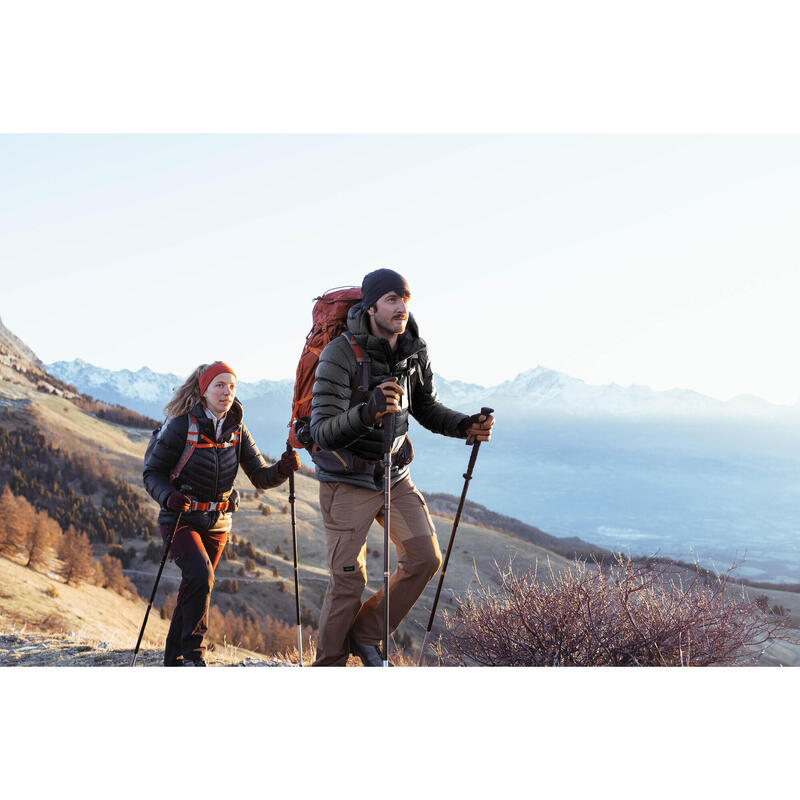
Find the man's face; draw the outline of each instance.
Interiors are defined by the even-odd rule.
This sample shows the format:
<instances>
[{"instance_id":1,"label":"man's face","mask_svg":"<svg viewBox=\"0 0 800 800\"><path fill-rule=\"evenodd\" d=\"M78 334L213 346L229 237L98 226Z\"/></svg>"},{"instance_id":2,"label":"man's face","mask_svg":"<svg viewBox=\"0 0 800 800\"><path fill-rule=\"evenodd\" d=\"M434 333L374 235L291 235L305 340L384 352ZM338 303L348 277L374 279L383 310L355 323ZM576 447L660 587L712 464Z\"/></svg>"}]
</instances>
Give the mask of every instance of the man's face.
<instances>
[{"instance_id":1,"label":"man's face","mask_svg":"<svg viewBox=\"0 0 800 800\"><path fill-rule=\"evenodd\" d=\"M392 334L401 334L405 331L408 320L408 311L407 307L410 300L408 296L402 296L393 290L379 298L376 304L378 310L370 312L373 320L380 331Z\"/></svg>"}]
</instances>

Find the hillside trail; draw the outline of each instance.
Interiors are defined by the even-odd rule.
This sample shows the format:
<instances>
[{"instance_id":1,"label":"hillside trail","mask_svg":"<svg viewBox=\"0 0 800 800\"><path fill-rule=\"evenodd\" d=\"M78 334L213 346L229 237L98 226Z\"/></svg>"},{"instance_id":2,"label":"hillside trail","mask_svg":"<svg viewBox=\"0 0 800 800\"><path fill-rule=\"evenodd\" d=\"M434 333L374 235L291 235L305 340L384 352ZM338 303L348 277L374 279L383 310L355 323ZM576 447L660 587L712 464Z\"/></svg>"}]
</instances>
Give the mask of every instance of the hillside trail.
<instances>
[{"instance_id":1,"label":"hillside trail","mask_svg":"<svg viewBox=\"0 0 800 800\"><path fill-rule=\"evenodd\" d=\"M0 634L0 666L55 667L129 667L133 656L133 648L118 648L108 642L81 638L72 633L47 635L19 630ZM207 654L206 660L209 667L245 667L258 666L265 667L298 666L287 659L244 654L233 647L217 648ZM137 657L137 666L160 667L163 661L163 651L152 648L141 648Z\"/></svg>"}]
</instances>

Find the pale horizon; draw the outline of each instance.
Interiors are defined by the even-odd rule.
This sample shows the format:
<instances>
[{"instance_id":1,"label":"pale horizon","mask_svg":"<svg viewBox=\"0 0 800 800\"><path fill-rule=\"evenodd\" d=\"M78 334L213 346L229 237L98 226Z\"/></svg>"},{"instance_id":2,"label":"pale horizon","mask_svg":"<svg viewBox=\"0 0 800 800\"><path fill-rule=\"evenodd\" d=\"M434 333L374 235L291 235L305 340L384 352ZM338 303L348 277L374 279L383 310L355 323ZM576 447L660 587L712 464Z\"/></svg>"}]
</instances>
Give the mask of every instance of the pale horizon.
<instances>
[{"instance_id":1,"label":"pale horizon","mask_svg":"<svg viewBox=\"0 0 800 800\"><path fill-rule=\"evenodd\" d=\"M492 387L540 363L592 385L647 386L658 392L682 388L724 401L745 394L790 407L800 401L800 374L791 369L800 323L792 305L800 294L800 249L794 232L800 206L800 137L793 135L473 135L6 135L0 138L0 164L6 177L0 192L0 318L45 362L83 360L115 371L143 363L155 371L186 374L198 364L219 358L233 362L245 381L292 377L311 319L312 298L334 285L359 284L364 273L385 265L403 273L412 288L411 306L436 372L450 379Z\"/></svg>"}]
</instances>

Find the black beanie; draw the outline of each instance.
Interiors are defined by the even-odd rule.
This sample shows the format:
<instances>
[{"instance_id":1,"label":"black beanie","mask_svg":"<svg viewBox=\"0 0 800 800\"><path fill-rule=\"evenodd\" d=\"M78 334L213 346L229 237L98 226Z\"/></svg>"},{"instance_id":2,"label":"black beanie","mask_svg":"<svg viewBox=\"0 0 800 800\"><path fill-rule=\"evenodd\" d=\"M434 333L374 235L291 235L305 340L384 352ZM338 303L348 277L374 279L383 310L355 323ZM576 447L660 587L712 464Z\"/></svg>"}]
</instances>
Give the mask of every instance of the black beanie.
<instances>
[{"instance_id":1,"label":"black beanie","mask_svg":"<svg viewBox=\"0 0 800 800\"><path fill-rule=\"evenodd\" d=\"M380 297L392 291L404 297L410 297L410 292L406 280L398 273L390 269L382 268L369 273L362 280L362 297L365 307L372 307Z\"/></svg>"}]
</instances>

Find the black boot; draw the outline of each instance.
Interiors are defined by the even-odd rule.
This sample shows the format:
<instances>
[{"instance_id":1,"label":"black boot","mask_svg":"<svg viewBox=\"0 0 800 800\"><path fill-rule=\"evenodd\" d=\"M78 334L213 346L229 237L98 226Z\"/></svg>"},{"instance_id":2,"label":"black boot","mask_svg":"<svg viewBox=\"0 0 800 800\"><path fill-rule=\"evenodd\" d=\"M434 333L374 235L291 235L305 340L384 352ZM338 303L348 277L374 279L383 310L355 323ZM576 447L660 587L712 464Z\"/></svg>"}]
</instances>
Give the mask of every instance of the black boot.
<instances>
[{"instance_id":1,"label":"black boot","mask_svg":"<svg viewBox=\"0 0 800 800\"><path fill-rule=\"evenodd\" d=\"M369 644L363 644L351 639L351 653L359 657L365 667L383 667L383 659L379 645Z\"/></svg>"}]
</instances>

